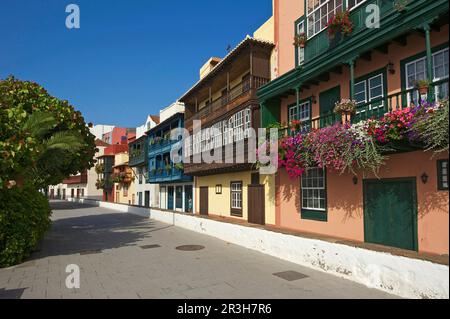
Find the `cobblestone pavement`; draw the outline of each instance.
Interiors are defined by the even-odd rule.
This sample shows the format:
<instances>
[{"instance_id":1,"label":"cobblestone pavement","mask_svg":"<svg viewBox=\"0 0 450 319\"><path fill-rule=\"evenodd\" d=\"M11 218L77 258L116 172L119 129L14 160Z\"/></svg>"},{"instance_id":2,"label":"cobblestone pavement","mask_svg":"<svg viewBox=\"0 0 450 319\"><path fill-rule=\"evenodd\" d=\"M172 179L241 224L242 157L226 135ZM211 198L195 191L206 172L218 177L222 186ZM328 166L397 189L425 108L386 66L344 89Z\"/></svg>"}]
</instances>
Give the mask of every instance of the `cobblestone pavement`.
<instances>
[{"instance_id":1,"label":"cobblestone pavement","mask_svg":"<svg viewBox=\"0 0 450 319\"><path fill-rule=\"evenodd\" d=\"M41 243L37 251L23 264L10 268L0 269L0 298L172 298L179 299L202 298L225 298L229 299L244 298L291 298L394 298L394 296L330 275L275 258L210 237L144 218L101 208L65 202L51 202L54 209L52 229ZM80 266L80 289L66 289L66 267L69 263ZM202 245L204 249L193 251L182 251L175 248L184 245Z\"/></svg>"}]
</instances>

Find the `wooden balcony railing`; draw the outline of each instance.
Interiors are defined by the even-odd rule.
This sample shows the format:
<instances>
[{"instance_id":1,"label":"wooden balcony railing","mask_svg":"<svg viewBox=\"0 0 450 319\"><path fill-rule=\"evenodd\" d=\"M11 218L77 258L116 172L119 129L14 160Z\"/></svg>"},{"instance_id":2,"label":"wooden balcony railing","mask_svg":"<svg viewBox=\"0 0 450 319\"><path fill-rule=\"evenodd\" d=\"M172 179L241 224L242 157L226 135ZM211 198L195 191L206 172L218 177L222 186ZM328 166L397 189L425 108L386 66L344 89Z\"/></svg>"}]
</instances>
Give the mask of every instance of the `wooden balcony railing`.
<instances>
[{"instance_id":1,"label":"wooden balcony railing","mask_svg":"<svg viewBox=\"0 0 450 319\"><path fill-rule=\"evenodd\" d=\"M349 122L353 124L370 119L378 119L382 117L387 113L397 110L401 110L409 107L418 105L422 100L437 101L445 100L449 98L449 79L444 79L431 84L429 88L429 93L425 95L421 95L418 89L414 88L406 90L373 100L368 103L360 104L357 108L356 114L352 116L344 116L336 114L332 111L310 120L304 121L302 123L302 130L306 132L312 129L318 129L333 125L337 123ZM280 129L280 136L287 136L291 133L288 128Z\"/></svg>"},{"instance_id":2,"label":"wooden balcony railing","mask_svg":"<svg viewBox=\"0 0 450 319\"><path fill-rule=\"evenodd\" d=\"M253 89L255 90L268 83L270 80L266 78L259 77L253 76L230 89L230 91L224 95L208 104L190 117L191 120L199 119L223 107L237 99L248 92Z\"/></svg>"}]
</instances>

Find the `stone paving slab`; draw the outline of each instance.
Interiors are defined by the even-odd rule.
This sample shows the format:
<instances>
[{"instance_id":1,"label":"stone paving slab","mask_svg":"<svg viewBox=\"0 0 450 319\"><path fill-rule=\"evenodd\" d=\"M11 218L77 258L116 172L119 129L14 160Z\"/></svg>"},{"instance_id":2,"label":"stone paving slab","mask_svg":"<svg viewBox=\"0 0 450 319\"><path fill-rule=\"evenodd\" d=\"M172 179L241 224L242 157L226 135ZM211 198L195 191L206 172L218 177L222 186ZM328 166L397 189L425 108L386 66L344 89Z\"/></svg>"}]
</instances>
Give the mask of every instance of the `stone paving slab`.
<instances>
[{"instance_id":1,"label":"stone paving slab","mask_svg":"<svg viewBox=\"0 0 450 319\"><path fill-rule=\"evenodd\" d=\"M102 208L65 202L51 202L54 210L52 229L41 243L39 249L25 263L10 268L0 269L0 298L77 299L95 298L106 299L140 298L163 299L216 298L222 299L257 298L277 299L342 298L356 299L373 298L398 298L386 293L328 274L297 265L207 236L137 216L118 212ZM66 288L66 267L69 263L80 266L80 289L71 289ZM302 274L301 279L289 281L274 275L275 273ZM200 245L206 248L196 251L181 251L174 248L184 245ZM156 248L144 249L140 246L160 245Z\"/></svg>"}]
</instances>

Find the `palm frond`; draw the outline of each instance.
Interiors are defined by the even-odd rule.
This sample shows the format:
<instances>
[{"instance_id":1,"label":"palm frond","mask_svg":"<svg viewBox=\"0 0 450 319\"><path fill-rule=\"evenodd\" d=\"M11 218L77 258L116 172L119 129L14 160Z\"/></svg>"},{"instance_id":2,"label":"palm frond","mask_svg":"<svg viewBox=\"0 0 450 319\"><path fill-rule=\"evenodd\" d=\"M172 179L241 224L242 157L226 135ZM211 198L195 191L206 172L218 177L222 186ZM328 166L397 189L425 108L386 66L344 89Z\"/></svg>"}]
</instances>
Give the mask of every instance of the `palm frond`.
<instances>
[{"instance_id":1,"label":"palm frond","mask_svg":"<svg viewBox=\"0 0 450 319\"><path fill-rule=\"evenodd\" d=\"M65 150L75 152L83 147L83 140L81 136L73 132L67 131L61 131L63 132L58 132L54 134L48 139L43 142L45 151L54 150Z\"/></svg>"},{"instance_id":2,"label":"palm frond","mask_svg":"<svg viewBox=\"0 0 450 319\"><path fill-rule=\"evenodd\" d=\"M37 138L41 138L48 134L50 130L56 126L56 121L54 117L51 113L47 112L34 112L29 115L26 122L24 123L23 130L29 132L33 136Z\"/></svg>"}]
</instances>

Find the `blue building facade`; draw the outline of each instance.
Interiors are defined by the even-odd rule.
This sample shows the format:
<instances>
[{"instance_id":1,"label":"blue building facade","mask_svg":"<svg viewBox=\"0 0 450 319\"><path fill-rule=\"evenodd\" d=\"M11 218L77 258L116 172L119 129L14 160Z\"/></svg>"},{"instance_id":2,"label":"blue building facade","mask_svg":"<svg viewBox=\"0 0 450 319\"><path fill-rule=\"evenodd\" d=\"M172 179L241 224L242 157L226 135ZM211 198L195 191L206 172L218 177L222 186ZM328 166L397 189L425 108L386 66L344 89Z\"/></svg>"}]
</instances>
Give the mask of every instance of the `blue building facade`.
<instances>
[{"instance_id":1,"label":"blue building facade","mask_svg":"<svg viewBox=\"0 0 450 319\"><path fill-rule=\"evenodd\" d=\"M159 184L159 197L160 208L170 210L185 212L189 213L193 211L193 203L194 199L193 188L193 177L184 175L182 164L173 164L170 154L173 146L182 141L178 140L171 140L171 132L176 129L180 128L184 128L184 113L177 113L172 116L154 128L147 132L148 166L148 178L147 182L151 184ZM180 155L182 156L182 148L180 148Z\"/></svg>"}]
</instances>

